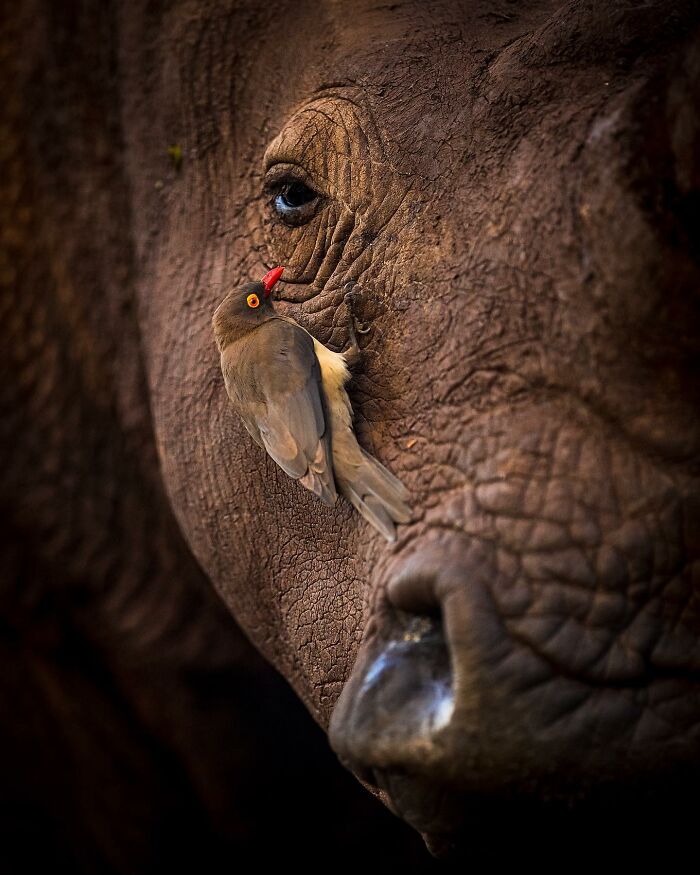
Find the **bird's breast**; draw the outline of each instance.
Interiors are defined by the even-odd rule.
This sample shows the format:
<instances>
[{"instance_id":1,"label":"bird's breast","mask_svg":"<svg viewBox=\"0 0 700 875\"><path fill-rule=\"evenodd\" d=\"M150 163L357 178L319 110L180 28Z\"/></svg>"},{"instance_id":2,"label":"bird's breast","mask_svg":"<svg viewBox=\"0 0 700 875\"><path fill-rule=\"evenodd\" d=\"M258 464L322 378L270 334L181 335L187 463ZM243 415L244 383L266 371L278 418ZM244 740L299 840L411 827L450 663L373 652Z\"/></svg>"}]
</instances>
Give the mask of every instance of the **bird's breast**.
<instances>
[{"instance_id":1,"label":"bird's breast","mask_svg":"<svg viewBox=\"0 0 700 875\"><path fill-rule=\"evenodd\" d=\"M324 391L329 401L338 397L341 391L344 395L344 387L350 376L344 355L330 350L314 338L314 350L319 363Z\"/></svg>"}]
</instances>

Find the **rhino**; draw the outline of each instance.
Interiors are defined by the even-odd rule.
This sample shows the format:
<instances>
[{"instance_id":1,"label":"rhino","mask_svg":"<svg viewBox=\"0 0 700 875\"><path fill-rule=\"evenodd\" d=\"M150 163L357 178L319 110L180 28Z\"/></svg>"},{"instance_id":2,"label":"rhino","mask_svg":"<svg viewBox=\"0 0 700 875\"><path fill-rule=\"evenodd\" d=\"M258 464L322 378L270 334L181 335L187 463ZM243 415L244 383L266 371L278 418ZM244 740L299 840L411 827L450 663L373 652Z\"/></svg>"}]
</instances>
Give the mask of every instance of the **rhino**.
<instances>
[{"instance_id":1,"label":"rhino","mask_svg":"<svg viewBox=\"0 0 700 875\"><path fill-rule=\"evenodd\" d=\"M581 0L397 2L131 2L111 4L102 24L111 49L115 131L101 148L119 152L114 171L91 194L117 193L120 209L99 227L110 270L95 291L95 313L113 313L92 326L121 363L125 388L143 387L155 450L142 475L156 480L189 551L254 646L284 677L324 731L341 762L441 855L458 853L475 838L475 823L535 812L528 824L593 802L608 811L665 811L697 782L700 747L700 387L696 358L700 339L700 11L694 2ZM211 329L211 315L229 290L280 264L286 269L274 305L333 351L348 347L350 323L359 326L360 360L349 386L359 443L407 485L413 516L388 544L342 499L329 509L288 477L255 445L227 401ZM120 265L116 237L126 234L133 262ZM115 305L127 287L128 310Z\"/></svg>"}]
</instances>

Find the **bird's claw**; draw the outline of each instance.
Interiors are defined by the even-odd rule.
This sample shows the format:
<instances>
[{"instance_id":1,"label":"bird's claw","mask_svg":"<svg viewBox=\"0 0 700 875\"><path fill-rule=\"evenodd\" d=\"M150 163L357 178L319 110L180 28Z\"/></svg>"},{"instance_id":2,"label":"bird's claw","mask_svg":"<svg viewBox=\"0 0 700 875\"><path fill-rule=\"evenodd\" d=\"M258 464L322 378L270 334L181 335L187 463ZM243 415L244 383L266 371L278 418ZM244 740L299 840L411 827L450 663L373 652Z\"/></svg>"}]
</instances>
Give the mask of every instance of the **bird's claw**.
<instances>
[{"instance_id":1,"label":"bird's claw","mask_svg":"<svg viewBox=\"0 0 700 875\"><path fill-rule=\"evenodd\" d=\"M361 350L358 343L356 331L361 334L365 334L369 332L369 327L364 327L356 326L353 308L354 295L352 289L344 294L344 302L349 312L348 329L350 345L344 352L345 360L350 368L354 368L361 360Z\"/></svg>"},{"instance_id":2,"label":"bird's claw","mask_svg":"<svg viewBox=\"0 0 700 875\"><path fill-rule=\"evenodd\" d=\"M350 346L343 352L347 365L353 370L359 363L361 359L361 350L358 343L353 324L352 317L349 324Z\"/></svg>"}]
</instances>

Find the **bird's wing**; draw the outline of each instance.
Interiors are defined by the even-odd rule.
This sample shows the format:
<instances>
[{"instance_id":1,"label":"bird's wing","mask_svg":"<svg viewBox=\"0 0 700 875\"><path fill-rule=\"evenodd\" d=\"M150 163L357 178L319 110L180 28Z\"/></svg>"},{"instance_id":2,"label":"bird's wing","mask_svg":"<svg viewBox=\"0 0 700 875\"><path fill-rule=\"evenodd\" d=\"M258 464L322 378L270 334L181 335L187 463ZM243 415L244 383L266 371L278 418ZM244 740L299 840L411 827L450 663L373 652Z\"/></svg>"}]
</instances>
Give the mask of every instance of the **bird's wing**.
<instances>
[{"instance_id":1,"label":"bird's wing","mask_svg":"<svg viewBox=\"0 0 700 875\"><path fill-rule=\"evenodd\" d=\"M289 475L330 505L337 499L324 406L320 367L315 354L312 337L296 324L283 319L271 319L256 329L246 352L248 374L255 387L250 400L240 405L239 410L248 431L256 438L256 432L270 456Z\"/></svg>"}]
</instances>

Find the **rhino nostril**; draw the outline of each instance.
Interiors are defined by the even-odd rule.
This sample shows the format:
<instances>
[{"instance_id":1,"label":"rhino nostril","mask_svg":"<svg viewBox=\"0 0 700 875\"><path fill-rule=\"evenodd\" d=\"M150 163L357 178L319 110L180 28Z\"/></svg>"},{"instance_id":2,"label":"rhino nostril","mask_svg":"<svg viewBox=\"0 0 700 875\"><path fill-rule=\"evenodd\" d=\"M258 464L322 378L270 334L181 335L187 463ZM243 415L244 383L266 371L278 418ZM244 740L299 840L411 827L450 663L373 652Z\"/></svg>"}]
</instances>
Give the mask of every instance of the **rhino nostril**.
<instances>
[{"instance_id":1,"label":"rhino nostril","mask_svg":"<svg viewBox=\"0 0 700 875\"><path fill-rule=\"evenodd\" d=\"M371 641L366 643L361 661L344 691L333 715L330 728L331 742L342 760L349 761L356 773L367 777L368 769L379 770L421 767L438 754L437 736L449 725L454 709L454 699L451 664L440 617L414 614L393 610ZM377 772L372 772L375 785Z\"/></svg>"},{"instance_id":2,"label":"rhino nostril","mask_svg":"<svg viewBox=\"0 0 700 875\"><path fill-rule=\"evenodd\" d=\"M374 702L389 723L400 719L402 733L407 730L417 738L425 739L448 724L454 705L451 670L447 648L439 618L424 616L413 616L397 611L394 633L369 661L358 694Z\"/></svg>"},{"instance_id":3,"label":"rhino nostril","mask_svg":"<svg viewBox=\"0 0 700 875\"><path fill-rule=\"evenodd\" d=\"M332 714L329 733L332 748L356 773L367 774L367 768L374 770L372 783L377 784L377 775L393 780L402 773L424 784L438 775L452 776L452 750L462 737L456 715L462 713L463 674L454 660L454 634L459 640L465 615L460 600L465 581L485 575L488 570L486 559L469 541L440 533L432 539L417 542L384 571L386 585L382 585L355 664ZM401 797L409 797L405 787L408 777L401 784Z\"/></svg>"}]
</instances>

